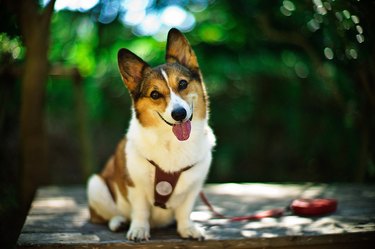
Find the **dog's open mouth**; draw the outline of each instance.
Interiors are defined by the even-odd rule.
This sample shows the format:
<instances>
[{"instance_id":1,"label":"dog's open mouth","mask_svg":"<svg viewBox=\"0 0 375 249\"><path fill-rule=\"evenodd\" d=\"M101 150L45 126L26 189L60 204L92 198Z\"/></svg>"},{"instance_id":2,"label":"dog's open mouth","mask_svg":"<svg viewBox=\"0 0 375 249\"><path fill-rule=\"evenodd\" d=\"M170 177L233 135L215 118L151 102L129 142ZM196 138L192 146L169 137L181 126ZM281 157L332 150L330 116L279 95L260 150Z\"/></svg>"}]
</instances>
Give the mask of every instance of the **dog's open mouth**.
<instances>
[{"instance_id":1,"label":"dog's open mouth","mask_svg":"<svg viewBox=\"0 0 375 249\"><path fill-rule=\"evenodd\" d=\"M191 131L191 121L193 117L193 115L186 121L179 123L177 123L173 124L165 120L159 112L157 112L160 118L167 124L171 126L172 126L172 131L176 137L179 141L184 141L188 139L189 139Z\"/></svg>"}]
</instances>

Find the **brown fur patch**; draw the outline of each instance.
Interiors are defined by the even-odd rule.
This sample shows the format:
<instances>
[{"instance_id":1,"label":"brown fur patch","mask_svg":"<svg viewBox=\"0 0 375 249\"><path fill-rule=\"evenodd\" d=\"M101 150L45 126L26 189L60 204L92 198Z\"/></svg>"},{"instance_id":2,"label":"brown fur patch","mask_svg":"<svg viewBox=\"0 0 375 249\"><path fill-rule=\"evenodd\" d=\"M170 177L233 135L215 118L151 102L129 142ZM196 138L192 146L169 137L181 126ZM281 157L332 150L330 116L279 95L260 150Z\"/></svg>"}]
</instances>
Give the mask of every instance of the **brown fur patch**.
<instances>
[{"instance_id":1,"label":"brown fur patch","mask_svg":"<svg viewBox=\"0 0 375 249\"><path fill-rule=\"evenodd\" d=\"M160 121L157 112L161 113L164 112L170 98L170 92L168 86L162 77L158 70L153 69L142 82L142 86L140 88L139 99L135 100L134 105L137 117L141 124L145 127L151 126ZM160 99L152 99L150 96L153 91L158 91L161 95Z\"/></svg>"},{"instance_id":2,"label":"brown fur patch","mask_svg":"<svg viewBox=\"0 0 375 249\"><path fill-rule=\"evenodd\" d=\"M108 221L106 220L102 217L90 206L89 205L90 218L90 222L97 224L104 224Z\"/></svg>"},{"instance_id":3,"label":"brown fur patch","mask_svg":"<svg viewBox=\"0 0 375 249\"><path fill-rule=\"evenodd\" d=\"M122 196L127 199L128 190L126 189L129 187L134 187L134 184L130 177L126 167L126 161L125 152L126 140L122 139L117 146L115 153L111 157L107 162L103 170L100 175L103 179L107 185L113 199L116 201L118 197L116 195L115 186L117 186Z\"/></svg>"}]
</instances>

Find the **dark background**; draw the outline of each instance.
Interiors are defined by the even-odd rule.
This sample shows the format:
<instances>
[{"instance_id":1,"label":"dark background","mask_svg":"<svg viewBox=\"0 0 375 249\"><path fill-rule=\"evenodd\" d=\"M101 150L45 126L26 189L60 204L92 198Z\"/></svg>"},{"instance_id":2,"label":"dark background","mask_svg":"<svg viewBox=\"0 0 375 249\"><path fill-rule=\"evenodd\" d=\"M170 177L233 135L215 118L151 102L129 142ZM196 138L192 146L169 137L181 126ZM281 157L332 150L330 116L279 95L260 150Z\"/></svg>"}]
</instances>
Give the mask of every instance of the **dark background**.
<instances>
[{"instance_id":1,"label":"dark background","mask_svg":"<svg viewBox=\"0 0 375 249\"><path fill-rule=\"evenodd\" d=\"M196 52L210 97L210 123L218 138L208 182L352 182L375 183L375 116L375 98L374 1L298 1L224 0L136 1L128 5L116 0L101 0L89 9L82 8L55 10L59 6L57 2L46 32L41 35L49 46L39 46L48 53L45 62L47 70L45 80L39 81L40 90L25 90L27 65L27 59L36 55L26 52L32 50L35 43L29 41L37 35L30 31L32 15L23 20L26 10L18 7L25 1L1 1L0 46L0 204L1 235L6 242L5 246L11 247L16 239L32 194L37 186L49 184L84 184L88 175L99 170L126 131L130 114L130 99L118 73L116 55L119 48L126 47L154 66L164 62L166 33L172 25L183 30ZM136 9L161 21L163 11L172 6L178 8L180 17L185 15L184 22L176 26L178 19L172 15L157 28L142 29L141 25L123 21L127 12ZM40 117L41 123L35 139L28 140L27 129L34 123L25 121L27 116ZM27 110L25 116L20 115L31 104L24 104L26 97L40 99L42 113ZM36 160L29 160L25 150L39 147L45 148L34 153ZM39 14L48 8L43 4L31 1ZM34 30L43 30L42 25L36 24ZM146 4L137 9L135 2Z\"/></svg>"}]
</instances>

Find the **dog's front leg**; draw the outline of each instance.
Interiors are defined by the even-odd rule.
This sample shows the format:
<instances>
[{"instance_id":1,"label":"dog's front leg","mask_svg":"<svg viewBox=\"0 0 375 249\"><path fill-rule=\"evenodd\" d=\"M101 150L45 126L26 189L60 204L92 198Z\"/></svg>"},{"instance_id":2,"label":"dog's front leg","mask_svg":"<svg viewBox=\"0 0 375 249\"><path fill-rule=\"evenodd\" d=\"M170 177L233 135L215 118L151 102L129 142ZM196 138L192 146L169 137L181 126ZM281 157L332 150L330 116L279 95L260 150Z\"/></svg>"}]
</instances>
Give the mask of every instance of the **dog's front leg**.
<instances>
[{"instance_id":1,"label":"dog's front leg","mask_svg":"<svg viewBox=\"0 0 375 249\"><path fill-rule=\"evenodd\" d=\"M177 228L178 232L182 238L189 238L201 240L204 240L205 236L204 233L204 229L200 227L191 220L190 217L197 196L199 192L199 189L195 190L197 191L192 191L187 197L183 203L176 208L176 212L175 212L177 224Z\"/></svg>"},{"instance_id":2,"label":"dog's front leg","mask_svg":"<svg viewBox=\"0 0 375 249\"><path fill-rule=\"evenodd\" d=\"M131 222L130 227L127 234L127 239L134 241L150 240L150 226L149 222L150 212L150 207L147 201L145 196L141 193L137 193L137 194L132 196L130 195L132 207L131 216Z\"/></svg>"}]
</instances>

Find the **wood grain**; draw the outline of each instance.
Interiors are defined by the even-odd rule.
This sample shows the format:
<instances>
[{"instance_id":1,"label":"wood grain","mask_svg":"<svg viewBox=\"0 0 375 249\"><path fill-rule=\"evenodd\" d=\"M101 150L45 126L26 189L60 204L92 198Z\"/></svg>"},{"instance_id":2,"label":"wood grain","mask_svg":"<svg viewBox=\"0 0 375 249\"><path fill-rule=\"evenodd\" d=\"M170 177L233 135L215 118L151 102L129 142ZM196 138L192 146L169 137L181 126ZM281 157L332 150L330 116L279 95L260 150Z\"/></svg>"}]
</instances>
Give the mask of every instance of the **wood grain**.
<instances>
[{"instance_id":1,"label":"wood grain","mask_svg":"<svg viewBox=\"0 0 375 249\"><path fill-rule=\"evenodd\" d=\"M336 198L339 202L338 210L334 213L324 217L301 217L288 213L278 218L266 218L259 221L243 222L229 222L224 219L213 219L207 208L201 201L197 201L192 217L207 230L207 239L203 242L180 239L174 227L170 227L151 231L151 240L146 242L138 243L127 241L125 237L125 231L117 233L110 232L106 226L89 223L86 195L84 187L80 186L68 187L46 187L39 189L30 210L17 243L17 248L126 248L130 247L139 248L318 248L372 248L375 243L375 186L355 185L324 185L258 184L220 184L206 186L205 191L209 199L217 210L228 216L234 216L251 214L255 212L268 209L288 206L291 200L298 197L310 198L317 197Z\"/></svg>"}]
</instances>

